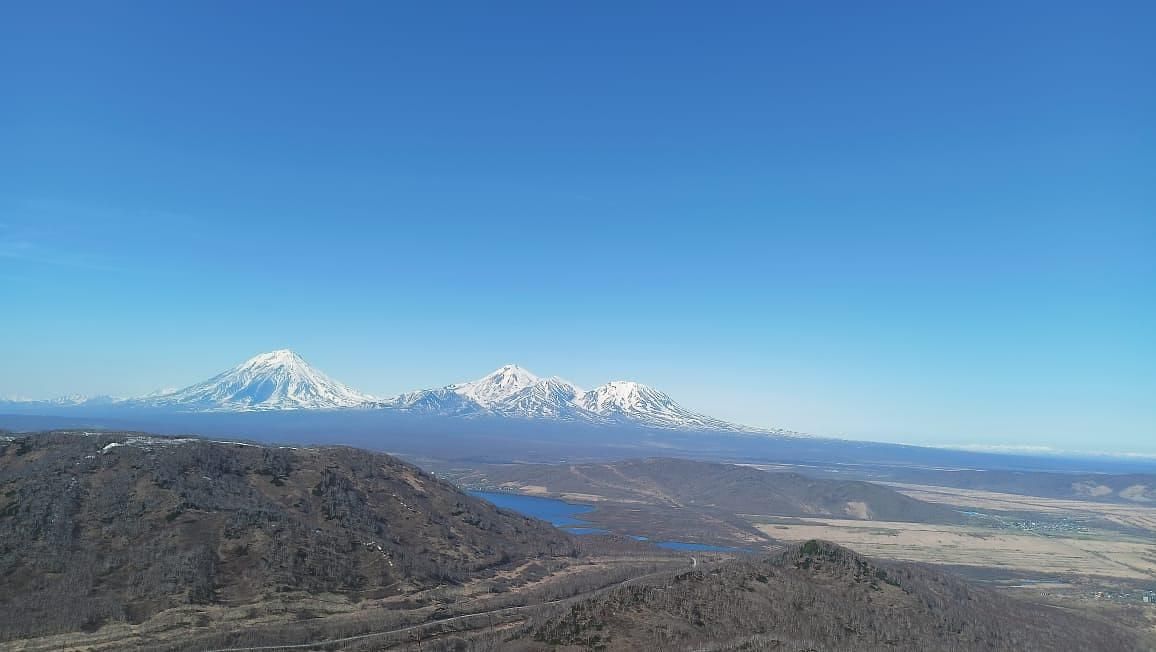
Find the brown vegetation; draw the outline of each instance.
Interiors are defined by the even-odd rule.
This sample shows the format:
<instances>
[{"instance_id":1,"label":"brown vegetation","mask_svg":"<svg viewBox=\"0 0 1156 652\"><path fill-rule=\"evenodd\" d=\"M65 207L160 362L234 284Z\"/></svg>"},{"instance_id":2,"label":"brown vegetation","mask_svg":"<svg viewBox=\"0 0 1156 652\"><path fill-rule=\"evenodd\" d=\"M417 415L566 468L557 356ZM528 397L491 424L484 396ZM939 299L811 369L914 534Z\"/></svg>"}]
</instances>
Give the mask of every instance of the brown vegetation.
<instances>
[{"instance_id":1,"label":"brown vegetation","mask_svg":"<svg viewBox=\"0 0 1156 652\"><path fill-rule=\"evenodd\" d=\"M1074 612L1019 602L920 565L871 561L829 543L809 542L763 560L750 557L721 562L665 551L618 536L570 537L544 523L503 511L393 457L345 448L296 449L129 434L48 433L0 439L0 640L6 649L111 651L131 648L180 652L282 646L289 649L346 650L415 649L423 650L660 649L744 650L775 649L1132 649L1136 642L1114 627ZM648 495L649 506L627 497L609 506L627 520L636 506L702 517L702 527L729 528L742 537L744 525L714 504L738 510L751 473L759 501L763 471L708 464L720 477L707 479L692 463L662 460L636 463L639 467L581 471L589 478L617 487L619 497ZM856 510L906 508L847 482L845 492L828 488L813 505L863 502ZM784 501L800 496L783 490Z\"/></svg>"},{"instance_id":2,"label":"brown vegetation","mask_svg":"<svg viewBox=\"0 0 1156 652\"><path fill-rule=\"evenodd\" d=\"M917 500L887 487L867 482L809 478L795 473L764 471L748 466L663 458L600 464L554 465L490 465L456 478L462 484L523 489L526 493L549 494L577 499L580 493L588 498L650 504L662 506L707 508L734 514L771 514L787 516L822 516L874 520L933 523L959 523L967 520L954 509Z\"/></svg>"},{"instance_id":3,"label":"brown vegetation","mask_svg":"<svg viewBox=\"0 0 1156 652\"><path fill-rule=\"evenodd\" d=\"M294 449L128 435L52 433L0 442L0 640L80 630L93 631L114 622L139 623L164 610L185 605L256 604L286 593L335 594L361 600L478 578L532 558L576 554L574 539L544 523L503 511L390 456L346 448Z\"/></svg>"},{"instance_id":4,"label":"brown vegetation","mask_svg":"<svg viewBox=\"0 0 1156 652\"><path fill-rule=\"evenodd\" d=\"M676 574L668 582L624 587L572 606L564 614L534 628L532 638L540 644L577 649L635 650L640 649L707 649L941 650L970 649L1027 650L1135 650L1138 642L1112 626L1068 612L1022 602L975 587L950 576L919 565L875 562L827 542L810 541L763 560L735 560Z\"/></svg>"}]
</instances>

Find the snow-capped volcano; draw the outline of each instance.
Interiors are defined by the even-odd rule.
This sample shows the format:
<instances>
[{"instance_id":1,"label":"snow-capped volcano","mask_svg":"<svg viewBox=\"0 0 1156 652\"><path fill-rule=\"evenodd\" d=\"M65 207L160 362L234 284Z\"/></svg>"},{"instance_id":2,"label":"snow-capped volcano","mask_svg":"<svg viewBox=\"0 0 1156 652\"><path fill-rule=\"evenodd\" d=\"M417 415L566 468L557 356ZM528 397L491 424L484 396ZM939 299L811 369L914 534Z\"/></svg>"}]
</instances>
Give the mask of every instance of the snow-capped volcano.
<instances>
[{"instance_id":1,"label":"snow-capped volcano","mask_svg":"<svg viewBox=\"0 0 1156 652\"><path fill-rule=\"evenodd\" d=\"M489 406L491 410L504 416L511 416L521 418L537 418L558 419L570 421L577 420L591 420L592 415L588 415L574 401L582 393L574 385L557 378L544 378L533 383Z\"/></svg>"},{"instance_id":2,"label":"snow-capped volcano","mask_svg":"<svg viewBox=\"0 0 1156 652\"><path fill-rule=\"evenodd\" d=\"M574 407L570 403L578 393L577 388L558 379L542 379L518 365L508 364L474 381L452 384L442 388L420 390L406 393L382 403L382 407L390 407L421 414L470 415L493 414L516 417L561 417L565 411Z\"/></svg>"},{"instance_id":3,"label":"snow-capped volcano","mask_svg":"<svg viewBox=\"0 0 1156 652\"><path fill-rule=\"evenodd\" d=\"M757 429L729 423L684 408L662 392L633 381L615 381L587 391L557 377L541 378L516 364L507 364L476 380L404 393L389 399L377 399L338 382L314 368L293 351L284 349L257 355L234 368L205 381L179 390L163 390L131 399L67 397L50 401L0 401L5 411L74 414L86 409L111 414L124 408L176 412L232 412L290 410L340 410L353 408L410 414L421 418L460 418L491 417L548 422L672 430L728 432L743 434L798 435L790 431Z\"/></svg>"},{"instance_id":4,"label":"snow-capped volcano","mask_svg":"<svg viewBox=\"0 0 1156 652\"><path fill-rule=\"evenodd\" d=\"M149 407L204 411L209 410L230 411L304 409L337 409L363 406L375 399L334 380L312 367L294 351L283 349L257 355L234 368L205 381L171 393L138 399L133 402Z\"/></svg>"},{"instance_id":5,"label":"snow-capped volcano","mask_svg":"<svg viewBox=\"0 0 1156 652\"><path fill-rule=\"evenodd\" d=\"M733 424L688 410L663 393L640 383L625 381L612 382L587 392L558 377L542 378L515 364L507 364L475 381L453 384L437 389L429 389L406 393L379 404L382 408L392 408L423 415L462 416L494 415L508 418L574 422L608 425L626 425L649 428L743 432L768 432Z\"/></svg>"},{"instance_id":6,"label":"snow-capped volcano","mask_svg":"<svg viewBox=\"0 0 1156 652\"><path fill-rule=\"evenodd\" d=\"M682 407L665 394L645 385L629 381L613 381L583 394L576 399L577 405L590 412L613 420L639 423L655 427L685 429L736 430L741 428L730 423L695 413Z\"/></svg>"},{"instance_id":7,"label":"snow-capped volcano","mask_svg":"<svg viewBox=\"0 0 1156 652\"><path fill-rule=\"evenodd\" d=\"M541 380L532 373L514 364L507 364L477 380L448 386L447 388L485 407L501 401L534 384Z\"/></svg>"},{"instance_id":8,"label":"snow-capped volcano","mask_svg":"<svg viewBox=\"0 0 1156 652\"><path fill-rule=\"evenodd\" d=\"M391 399L376 404L377 407L400 410L416 414L426 415L459 416L484 413L484 408L474 401L448 388L435 389L419 390L405 393Z\"/></svg>"}]
</instances>

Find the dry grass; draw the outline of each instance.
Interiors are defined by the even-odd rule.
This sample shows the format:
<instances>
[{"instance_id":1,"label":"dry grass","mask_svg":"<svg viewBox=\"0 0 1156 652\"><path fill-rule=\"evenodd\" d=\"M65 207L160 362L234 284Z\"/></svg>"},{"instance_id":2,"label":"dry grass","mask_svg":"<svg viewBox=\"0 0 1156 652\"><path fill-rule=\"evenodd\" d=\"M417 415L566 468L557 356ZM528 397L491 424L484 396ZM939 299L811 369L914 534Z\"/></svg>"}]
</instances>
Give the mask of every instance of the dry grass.
<instances>
[{"instance_id":1,"label":"dry grass","mask_svg":"<svg viewBox=\"0 0 1156 652\"><path fill-rule=\"evenodd\" d=\"M1080 533L1042 533L968 526L920 524L819 518L795 519L795 523L762 523L755 526L769 536L788 541L803 541L816 538L834 541L866 554L885 558L978 567L993 567L1044 574L1116 577L1131 580L1156 581L1156 509L1150 507L1034 497L973 490L905 484L890 484L912 498L978 511L1005 511L1038 513L1053 518L1068 518L1085 521L1099 519L1152 532L1154 536L1131 536L1096 528Z\"/></svg>"},{"instance_id":2,"label":"dry grass","mask_svg":"<svg viewBox=\"0 0 1156 652\"><path fill-rule=\"evenodd\" d=\"M568 595L574 590L570 587L599 586L616 573L625 577L639 576L653 571L653 565L669 565L673 560L665 557L648 558L599 557L582 560L564 559L553 560L560 566L541 579L522 581L508 594L494 595L489 589L495 579L517 580L536 561L511 569L484 581L470 581L461 586L443 587L380 599L355 601L338 594L312 595L300 593L283 595L261 603L235 606L223 605L184 606L160 612L141 624L111 623L94 633L76 632L3 642L0 649L15 652L117 652L130 649L171 648L193 637L240 630L278 629L300 624L305 613L318 631L301 640L326 639L325 632L350 630L355 632L361 623L379 616L394 624L379 629L383 631L410 624L421 624L437 616L438 607L480 612L507 604L520 604L519 595L526 595L528 604L544 601L541 596ZM682 568L685 560L675 559L675 568Z\"/></svg>"},{"instance_id":3,"label":"dry grass","mask_svg":"<svg viewBox=\"0 0 1156 652\"><path fill-rule=\"evenodd\" d=\"M885 483L901 492L919 500L981 510L1025 511L1077 518L1103 518L1119 524L1156 532L1156 506L1128 505L1066 499L1054 499L977 490L897 483Z\"/></svg>"},{"instance_id":4,"label":"dry grass","mask_svg":"<svg viewBox=\"0 0 1156 652\"><path fill-rule=\"evenodd\" d=\"M967 566L1000 567L1033 572L1107 576L1134 579L1156 579L1156 544L1131 541L1107 540L1095 538L1056 537L971 527L852 520L800 519L804 524L759 524L755 526L768 535L785 541L828 540L847 546L862 553L883 558Z\"/></svg>"}]
</instances>

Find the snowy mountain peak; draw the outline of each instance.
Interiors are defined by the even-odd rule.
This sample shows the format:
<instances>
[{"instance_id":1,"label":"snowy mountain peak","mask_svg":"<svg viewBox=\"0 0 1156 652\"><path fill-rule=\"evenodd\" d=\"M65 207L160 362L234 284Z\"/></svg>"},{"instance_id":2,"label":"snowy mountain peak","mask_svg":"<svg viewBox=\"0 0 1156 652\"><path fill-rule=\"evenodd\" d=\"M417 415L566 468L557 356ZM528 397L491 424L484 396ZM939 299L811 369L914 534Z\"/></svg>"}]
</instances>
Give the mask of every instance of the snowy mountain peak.
<instances>
[{"instance_id":1,"label":"snowy mountain peak","mask_svg":"<svg viewBox=\"0 0 1156 652\"><path fill-rule=\"evenodd\" d=\"M255 355L237 367L239 368L252 368L286 366L301 366L308 367L308 365L300 355L290 349L280 349Z\"/></svg>"},{"instance_id":2,"label":"snowy mountain peak","mask_svg":"<svg viewBox=\"0 0 1156 652\"><path fill-rule=\"evenodd\" d=\"M556 394L563 394L570 395L571 399L582 393L575 385L559 377L554 376L546 378L541 378L529 388L539 388L543 391Z\"/></svg>"},{"instance_id":3,"label":"snowy mountain peak","mask_svg":"<svg viewBox=\"0 0 1156 652\"><path fill-rule=\"evenodd\" d=\"M486 381L509 385L520 385L525 386L538 381L539 377L520 366L515 364L506 364L480 379L479 381Z\"/></svg>"},{"instance_id":4,"label":"snowy mountain peak","mask_svg":"<svg viewBox=\"0 0 1156 652\"><path fill-rule=\"evenodd\" d=\"M643 384L631 381L612 381L583 394L580 400L583 406L602 415L613 412L628 412L648 404L675 404L668 396Z\"/></svg>"},{"instance_id":5,"label":"snowy mountain peak","mask_svg":"<svg viewBox=\"0 0 1156 652\"><path fill-rule=\"evenodd\" d=\"M474 381L405 393L386 400L375 399L338 382L308 364L300 355L289 349L279 349L251 357L235 367L208 380L178 390L166 389L132 399L74 396L51 400L0 400L5 410L49 414L78 414L82 410L99 409L113 415L112 410L133 409L180 412L240 412L244 411L369 409L387 410L423 417L489 418L494 417L580 423L595 426L798 436L790 431L758 429L729 423L684 408L667 395L647 385L631 381L613 381L587 392L559 377L542 378L515 364L507 364Z\"/></svg>"},{"instance_id":6,"label":"snowy mountain peak","mask_svg":"<svg viewBox=\"0 0 1156 652\"><path fill-rule=\"evenodd\" d=\"M252 357L234 368L208 380L175 392L151 398L143 398L138 401L153 407L171 407L200 410L336 409L363 406L374 399L334 380L312 367L298 354L288 349L280 349Z\"/></svg>"},{"instance_id":7,"label":"snowy mountain peak","mask_svg":"<svg viewBox=\"0 0 1156 652\"><path fill-rule=\"evenodd\" d=\"M494 415L522 419L536 419L665 429L752 432L756 430L709 417L683 408L667 395L646 385L631 381L615 381L586 392L558 377L540 378L518 365L510 364L501 367L478 380L404 394L379 405L415 413L450 416Z\"/></svg>"},{"instance_id":8,"label":"snowy mountain peak","mask_svg":"<svg viewBox=\"0 0 1156 652\"><path fill-rule=\"evenodd\" d=\"M475 381L450 386L449 389L486 407L503 400L541 380L537 376L525 369L515 364L507 364Z\"/></svg>"},{"instance_id":9,"label":"snowy mountain peak","mask_svg":"<svg viewBox=\"0 0 1156 652\"><path fill-rule=\"evenodd\" d=\"M613 420L631 422L664 428L720 430L738 430L743 429L732 424L687 410L665 394L646 385L631 381L613 381L583 394L576 399L576 404L588 411Z\"/></svg>"}]
</instances>

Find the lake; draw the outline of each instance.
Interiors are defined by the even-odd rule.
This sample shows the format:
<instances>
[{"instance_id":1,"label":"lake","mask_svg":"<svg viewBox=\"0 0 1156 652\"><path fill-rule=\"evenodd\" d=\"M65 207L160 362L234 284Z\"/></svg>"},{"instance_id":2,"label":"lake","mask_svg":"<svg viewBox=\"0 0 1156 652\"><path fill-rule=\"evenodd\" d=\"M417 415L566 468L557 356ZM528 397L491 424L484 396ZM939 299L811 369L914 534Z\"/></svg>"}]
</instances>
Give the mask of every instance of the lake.
<instances>
[{"instance_id":1,"label":"lake","mask_svg":"<svg viewBox=\"0 0 1156 652\"><path fill-rule=\"evenodd\" d=\"M587 530L599 530L599 528L593 528L589 522L577 518L575 516L593 511L593 506L565 502L557 499L520 495L503 492L469 491L470 495L484 499L499 507L508 509L549 522L557 527ZM583 534L606 533L605 529L598 532L580 531L574 533Z\"/></svg>"},{"instance_id":2,"label":"lake","mask_svg":"<svg viewBox=\"0 0 1156 652\"><path fill-rule=\"evenodd\" d=\"M470 495L481 498L497 506L546 521L572 534L609 534L610 531L593 525L577 516L594 511L594 506L566 502L558 499L501 492L481 491L468 491ZM660 547L682 551L715 552L736 552L742 549L729 547L674 541L663 541L654 543ZM626 535L639 541L648 541L648 537L640 535Z\"/></svg>"}]
</instances>

